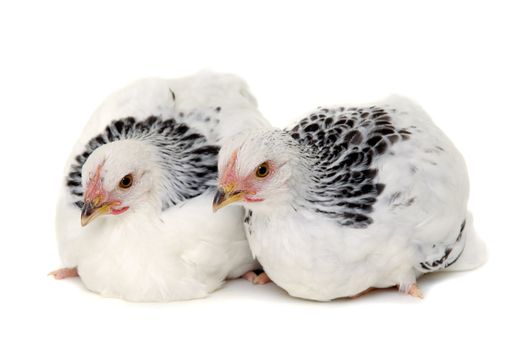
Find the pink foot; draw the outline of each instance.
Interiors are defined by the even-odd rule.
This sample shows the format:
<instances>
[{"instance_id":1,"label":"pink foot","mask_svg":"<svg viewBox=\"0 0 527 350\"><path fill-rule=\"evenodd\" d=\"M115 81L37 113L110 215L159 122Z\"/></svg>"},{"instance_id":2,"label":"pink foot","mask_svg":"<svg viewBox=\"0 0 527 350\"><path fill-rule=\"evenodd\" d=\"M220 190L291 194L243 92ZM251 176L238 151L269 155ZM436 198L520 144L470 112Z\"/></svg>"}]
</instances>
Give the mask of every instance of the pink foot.
<instances>
[{"instance_id":1,"label":"pink foot","mask_svg":"<svg viewBox=\"0 0 527 350\"><path fill-rule=\"evenodd\" d=\"M414 284L410 285L407 290L403 289L399 286L399 290L411 296L423 299L423 294L415 282ZM355 299L359 297L369 293L377 289L379 288L377 288L371 287L355 295L348 297L351 299Z\"/></svg>"},{"instance_id":2,"label":"pink foot","mask_svg":"<svg viewBox=\"0 0 527 350\"><path fill-rule=\"evenodd\" d=\"M259 285L268 284L266 283L272 282L271 280L265 272L261 272L253 281L253 283Z\"/></svg>"},{"instance_id":3,"label":"pink foot","mask_svg":"<svg viewBox=\"0 0 527 350\"><path fill-rule=\"evenodd\" d=\"M254 284L261 285L271 282L271 280L265 272L263 272L258 275L253 271L250 271L246 273L241 277L243 278Z\"/></svg>"},{"instance_id":4,"label":"pink foot","mask_svg":"<svg viewBox=\"0 0 527 350\"><path fill-rule=\"evenodd\" d=\"M415 282L414 284L412 284L407 292L407 294L418 298L423 299L423 294Z\"/></svg>"},{"instance_id":5,"label":"pink foot","mask_svg":"<svg viewBox=\"0 0 527 350\"><path fill-rule=\"evenodd\" d=\"M422 299L423 298L423 294L415 282L410 285L404 286L399 285L399 291L400 291L411 296Z\"/></svg>"},{"instance_id":6,"label":"pink foot","mask_svg":"<svg viewBox=\"0 0 527 350\"><path fill-rule=\"evenodd\" d=\"M49 275L53 276L55 279L59 280L67 278L75 277L79 277L76 266L75 268L64 268L53 271L48 274Z\"/></svg>"},{"instance_id":7,"label":"pink foot","mask_svg":"<svg viewBox=\"0 0 527 350\"><path fill-rule=\"evenodd\" d=\"M250 272L246 272L243 276L242 274L241 278L245 279L250 282L253 283L255 282L253 281L257 278L257 274L253 271L248 271Z\"/></svg>"}]
</instances>

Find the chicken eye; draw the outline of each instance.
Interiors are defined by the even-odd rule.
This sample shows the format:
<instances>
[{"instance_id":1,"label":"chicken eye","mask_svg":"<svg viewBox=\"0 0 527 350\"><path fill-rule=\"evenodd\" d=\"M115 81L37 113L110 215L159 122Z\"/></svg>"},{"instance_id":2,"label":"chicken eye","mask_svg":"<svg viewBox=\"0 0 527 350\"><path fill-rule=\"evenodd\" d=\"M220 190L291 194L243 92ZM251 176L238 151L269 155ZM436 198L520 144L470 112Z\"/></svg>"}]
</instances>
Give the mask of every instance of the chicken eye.
<instances>
[{"instance_id":1,"label":"chicken eye","mask_svg":"<svg viewBox=\"0 0 527 350\"><path fill-rule=\"evenodd\" d=\"M269 166L267 162L264 162L257 167L256 172L256 176L260 178L266 177L269 173Z\"/></svg>"},{"instance_id":2,"label":"chicken eye","mask_svg":"<svg viewBox=\"0 0 527 350\"><path fill-rule=\"evenodd\" d=\"M132 186L133 182L133 176L130 174L128 174L121 179L119 183L119 187L123 189L126 189Z\"/></svg>"}]
</instances>

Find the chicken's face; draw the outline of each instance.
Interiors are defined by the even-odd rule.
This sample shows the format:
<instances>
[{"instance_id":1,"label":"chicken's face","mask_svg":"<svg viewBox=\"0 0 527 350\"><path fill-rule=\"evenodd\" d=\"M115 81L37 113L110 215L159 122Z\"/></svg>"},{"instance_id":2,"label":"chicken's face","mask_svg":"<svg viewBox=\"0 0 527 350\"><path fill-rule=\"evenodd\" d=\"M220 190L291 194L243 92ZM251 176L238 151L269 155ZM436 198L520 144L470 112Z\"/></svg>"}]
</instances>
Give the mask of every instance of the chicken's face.
<instances>
[{"instance_id":1,"label":"chicken's face","mask_svg":"<svg viewBox=\"0 0 527 350\"><path fill-rule=\"evenodd\" d=\"M130 209L145 203L153 192L152 155L147 148L141 146L134 141L119 141L99 147L92 153L83 167L82 174L84 197L84 203L81 215L81 225L85 226L102 215L117 215L125 213Z\"/></svg>"},{"instance_id":2,"label":"chicken's face","mask_svg":"<svg viewBox=\"0 0 527 350\"><path fill-rule=\"evenodd\" d=\"M218 189L212 206L215 211L229 204L239 202L246 206L252 206L273 201L278 201L288 197L291 193L290 178L295 171L296 163L295 148L290 146L293 141L291 137L278 130L270 131L256 131L239 136L220 150Z\"/></svg>"}]
</instances>

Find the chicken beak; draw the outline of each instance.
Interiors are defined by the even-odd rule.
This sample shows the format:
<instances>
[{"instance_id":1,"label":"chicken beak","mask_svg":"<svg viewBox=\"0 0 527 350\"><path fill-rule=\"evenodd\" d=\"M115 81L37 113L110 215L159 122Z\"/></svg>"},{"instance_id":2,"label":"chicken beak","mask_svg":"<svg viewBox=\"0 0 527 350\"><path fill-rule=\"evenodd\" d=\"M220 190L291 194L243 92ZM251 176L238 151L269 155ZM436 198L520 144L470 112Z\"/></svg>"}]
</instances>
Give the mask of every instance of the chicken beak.
<instances>
[{"instance_id":1,"label":"chicken beak","mask_svg":"<svg viewBox=\"0 0 527 350\"><path fill-rule=\"evenodd\" d=\"M109 214L111 211L111 203L103 203L97 207L97 203L90 201L85 201L81 214L81 226L86 226L96 218L102 215Z\"/></svg>"},{"instance_id":2,"label":"chicken beak","mask_svg":"<svg viewBox=\"0 0 527 350\"><path fill-rule=\"evenodd\" d=\"M213 204L213 213L224 207L232 203L242 200L245 192L241 191L233 191L234 186L230 185L225 187L218 187L217 191L214 197Z\"/></svg>"}]
</instances>

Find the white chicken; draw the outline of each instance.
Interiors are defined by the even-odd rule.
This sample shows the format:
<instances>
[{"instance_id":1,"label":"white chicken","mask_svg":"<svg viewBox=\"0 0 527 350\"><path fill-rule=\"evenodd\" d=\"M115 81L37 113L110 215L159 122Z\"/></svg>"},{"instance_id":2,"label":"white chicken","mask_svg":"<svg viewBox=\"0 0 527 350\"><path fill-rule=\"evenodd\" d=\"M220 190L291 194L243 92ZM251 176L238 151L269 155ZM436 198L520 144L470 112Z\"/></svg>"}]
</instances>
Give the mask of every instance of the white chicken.
<instances>
[{"instance_id":1,"label":"white chicken","mask_svg":"<svg viewBox=\"0 0 527 350\"><path fill-rule=\"evenodd\" d=\"M415 296L422 296L415 280L422 274L439 270L459 270L475 268L485 262L485 245L477 238L467 206L469 185L465 164L461 154L421 108L404 98L393 97L374 105L319 108L290 128L283 130L269 128L245 132L227 143L220 151L219 168L219 188L214 200L215 210L232 203L242 204L247 212L245 219L251 249L269 277L293 296L322 301L357 295L371 288L398 286L400 290Z\"/></svg>"},{"instance_id":2,"label":"white chicken","mask_svg":"<svg viewBox=\"0 0 527 350\"><path fill-rule=\"evenodd\" d=\"M218 216L212 214L210 205L217 176L217 155L220 145L240 131L267 126L246 84L236 76L203 72L189 77L171 80L155 79L141 80L110 96L95 112L74 148L65 170L66 179L57 208L57 233L60 255L66 268L51 272L58 279L78 275L87 288L104 296L117 297L133 301L170 301L204 297L221 286L225 279L240 277L256 268L257 264L251 255L244 233L242 208L232 208Z\"/></svg>"}]
</instances>

